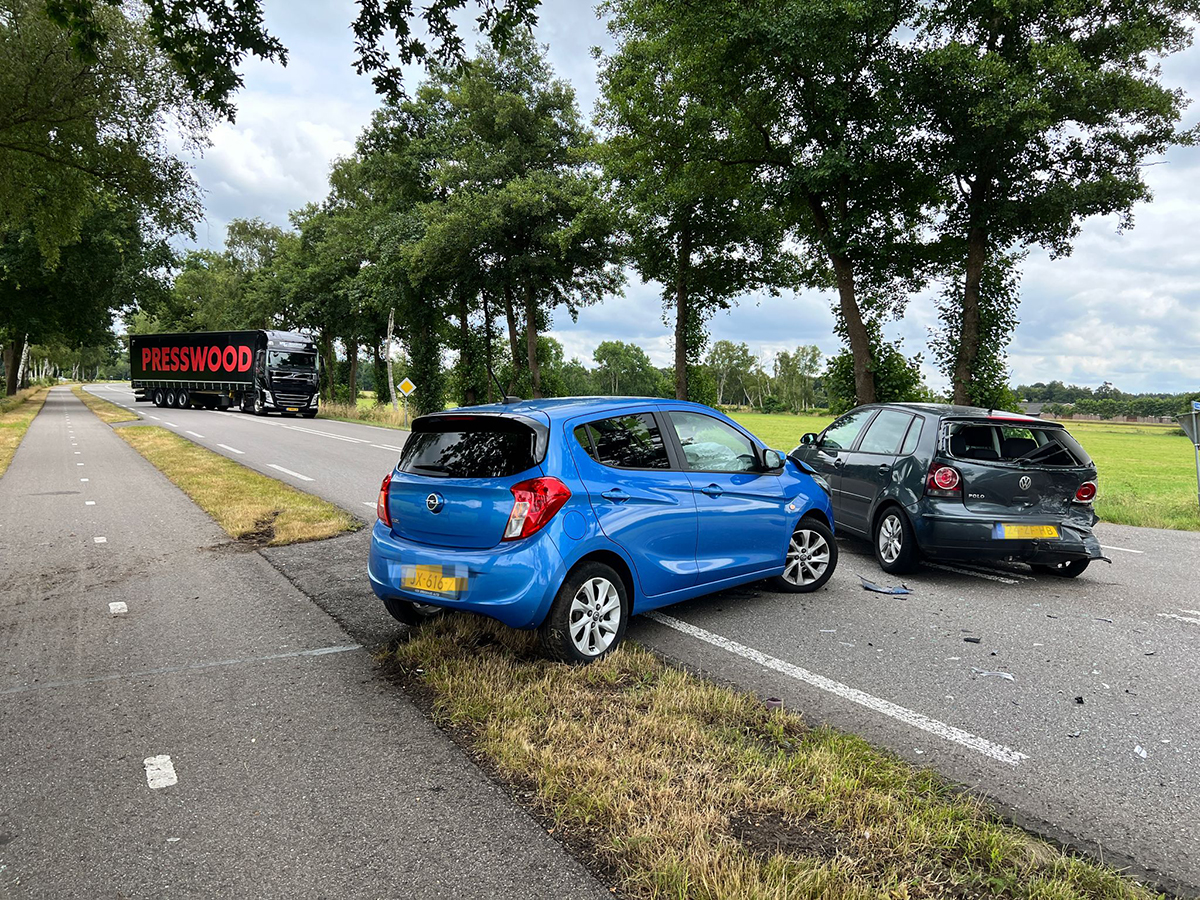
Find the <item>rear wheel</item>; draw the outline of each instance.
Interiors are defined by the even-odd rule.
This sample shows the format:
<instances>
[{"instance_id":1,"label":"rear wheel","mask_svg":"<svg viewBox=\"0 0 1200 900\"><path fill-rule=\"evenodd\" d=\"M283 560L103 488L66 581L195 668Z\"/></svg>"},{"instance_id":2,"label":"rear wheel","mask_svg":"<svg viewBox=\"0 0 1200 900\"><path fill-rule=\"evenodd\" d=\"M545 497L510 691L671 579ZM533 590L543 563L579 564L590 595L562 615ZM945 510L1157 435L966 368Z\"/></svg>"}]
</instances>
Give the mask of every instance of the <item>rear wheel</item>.
<instances>
[{"instance_id":1,"label":"rear wheel","mask_svg":"<svg viewBox=\"0 0 1200 900\"><path fill-rule=\"evenodd\" d=\"M152 400L155 406L160 408L165 406L165 392L160 388L154 390Z\"/></svg>"},{"instance_id":2,"label":"rear wheel","mask_svg":"<svg viewBox=\"0 0 1200 900\"><path fill-rule=\"evenodd\" d=\"M586 664L602 658L614 649L624 636L630 612L630 605L623 579L610 567L598 562L585 562L570 572L560 588L548 615L538 630L543 650L548 657L573 665Z\"/></svg>"},{"instance_id":3,"label":"rear wheel","mask_svg":"<svg viewBox=\"0 0 1200 900\"><path fill-rule=\"evenodd\" d=\"M190 407L191 403L191 397L189 391L182 389L176 393L176 404L179 409L186 409Z\"/></svg>"},{"instance_id":4,"label":"rear wheel","mask_svg":"<svg viewBox=\"0 0 1200 900\"><path fill-rule=\"evenodd\" d=\"M438 615L442 610L438 606L395 598L385 598L384 603L387 610L396 620L411 627L416 627Z\"/></svg>"},{"instance_id":5,"label":"rear wheel","mask_svg":"<svg viewBox=\"0 0 1200 900\"><path fill-rule=\"evenodd\" d=\"M1075 578L1082 574L1089 567L1090 559L1078 559L1052 565L1035 564L1030 567L1036 572L1058 577Z\"/></svg>"},{"instance_id":6,"label":"rear wheel","mask_svg":"<svg viewBox=\"0 0 1200 900\"><path fill-rule=\"evenodd\" d=\"M812 517L801 520L791 537L787 553L784 572L768 581L777 590L793 593L805 593L815 591L827 583L836 568L838 557L838 548L831 530L822 522Z\"/></svg>"},{"instance_id":7,"label":"rear wheel","mask_svg":"<svg viewBox=\"0 0 1200 900\"><path fill-rule=\"evenodd\" d=\"M176 408L176 392L172 389L168 389L166 392L164 402L166 407L172 409Z\"/></svg>"},{"instance_id":8,"label":"rear wheel","mask_svg":"<svg viewBox=\"0 0 1200 900\"><path fill-rule=\"evenodd\" d=\"M877 519L873 535L873 542L876 559L883 570L892 574L902 574L910 572L915 568L919 557L919 553L914 531L906 515L897 507L888 507Z\"/></svg>"}]
</instances>

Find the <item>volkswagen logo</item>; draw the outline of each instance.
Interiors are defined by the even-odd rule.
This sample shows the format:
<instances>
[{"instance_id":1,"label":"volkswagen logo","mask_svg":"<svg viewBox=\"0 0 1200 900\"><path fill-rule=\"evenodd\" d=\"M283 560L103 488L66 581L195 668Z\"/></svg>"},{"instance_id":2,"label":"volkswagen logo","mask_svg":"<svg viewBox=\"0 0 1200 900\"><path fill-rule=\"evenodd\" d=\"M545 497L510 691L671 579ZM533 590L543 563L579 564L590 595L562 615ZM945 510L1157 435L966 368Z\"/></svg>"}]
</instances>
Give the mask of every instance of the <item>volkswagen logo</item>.
<instances>
[{"instance_id":1,"label":"volkswagen logo","mask_svg":"<svg viewBox=\"0 0 1200 900\"><path fill-rule=\"evenodd\" d=\"M1019 480L1018 484L1020 489L1024 491L1029 490L1032 484L1032 480L1030 476L1024 475Z\"/></svg>"},{"instance_id":2,"label":"volkswagen logo","mask_svg":"<svg viewBox=\"0 0 1200 900\"><path fill-rule=\"evenodd\" d=\"M444 507L444 499L440 494L433 492L428 495L425 502L428 510L432 513L438 513Z\"/></svg>"}]
</instances>

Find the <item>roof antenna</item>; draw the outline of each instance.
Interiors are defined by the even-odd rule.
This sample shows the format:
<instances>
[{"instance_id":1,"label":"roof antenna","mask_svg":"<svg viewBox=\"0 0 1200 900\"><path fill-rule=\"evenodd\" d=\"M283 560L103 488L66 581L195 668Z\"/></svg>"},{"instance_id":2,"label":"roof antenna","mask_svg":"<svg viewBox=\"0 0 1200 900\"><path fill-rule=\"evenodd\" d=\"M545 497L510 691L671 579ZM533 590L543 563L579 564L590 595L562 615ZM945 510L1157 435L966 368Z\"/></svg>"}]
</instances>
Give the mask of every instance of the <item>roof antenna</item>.
<instances>
[{"instance_id":1,"label":"roof antenna","mask_svg":"<svg viewBox=\"0 0 1200 900\"><path fill-rule=\"evenodd\" d=\"M507 395L503 386L489 364L487 368L488 373L499 390L502 404L510 404L520 402L523 398L515 396Z\"/></svg>"}]
</instances>

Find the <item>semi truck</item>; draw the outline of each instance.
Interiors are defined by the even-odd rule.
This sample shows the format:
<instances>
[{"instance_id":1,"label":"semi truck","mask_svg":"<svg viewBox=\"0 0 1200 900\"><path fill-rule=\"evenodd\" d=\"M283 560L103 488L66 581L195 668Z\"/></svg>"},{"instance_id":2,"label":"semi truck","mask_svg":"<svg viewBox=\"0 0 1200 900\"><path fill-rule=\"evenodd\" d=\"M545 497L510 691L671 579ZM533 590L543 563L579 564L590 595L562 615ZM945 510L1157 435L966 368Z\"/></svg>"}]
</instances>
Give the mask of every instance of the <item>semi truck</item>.
<instances>
[{"instance_id":1,"label":"semi truck","mask_svg":"<svg viewBox=\"0 0 1200 900\"><path fill-rule=\"evenodd\" d=\"M318 374L316 346L308 336L293 332L256 330L215 332L136 334L130 338L131 384L137 399L168 408L240 409L261 416L273 411L313 418L318 412Z\"/></svg>"}]
</instances>

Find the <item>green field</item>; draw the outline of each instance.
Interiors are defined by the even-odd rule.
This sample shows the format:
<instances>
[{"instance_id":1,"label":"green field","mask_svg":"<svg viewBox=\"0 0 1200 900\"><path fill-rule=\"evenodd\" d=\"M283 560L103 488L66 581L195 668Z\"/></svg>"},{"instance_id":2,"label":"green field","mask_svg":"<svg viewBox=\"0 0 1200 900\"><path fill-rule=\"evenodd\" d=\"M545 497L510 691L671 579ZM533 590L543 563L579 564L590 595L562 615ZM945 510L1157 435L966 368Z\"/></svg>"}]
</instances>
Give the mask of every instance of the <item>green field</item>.
<instances>
[{"instance_id":1,"label":"green field","mask_svg":"<svg viewBox=\"0 0 1200 900\"><path fill-rule=\"evenodd\" d=\"M1096 508L1101 520L1121 524L1181 530L1200 530L1200 510L1198 506L1194 451L1189 441L1172 426L1136 425L1108 422L1068 422L1064 423L1095 461L1099 472ZM771 447L787 452L797 445L802 434L808 431L820 431L832 418L754 413L734 413L731 417L756 434Z\"/></svg>"}]
</instances>

